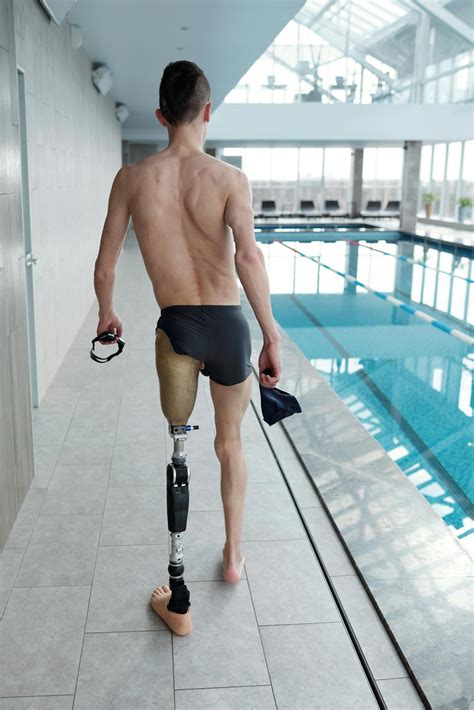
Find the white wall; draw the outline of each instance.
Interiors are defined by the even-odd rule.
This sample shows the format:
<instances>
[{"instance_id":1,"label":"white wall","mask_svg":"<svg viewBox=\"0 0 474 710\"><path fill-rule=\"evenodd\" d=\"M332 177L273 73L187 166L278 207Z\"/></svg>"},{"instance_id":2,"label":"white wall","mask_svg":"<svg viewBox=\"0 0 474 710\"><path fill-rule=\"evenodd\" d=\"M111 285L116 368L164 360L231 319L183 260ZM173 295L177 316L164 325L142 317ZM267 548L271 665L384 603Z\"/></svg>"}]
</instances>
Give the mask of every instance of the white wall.
<instances>
[{"instance_id":1,"label":"white wall","mask_svg":"<svg viewBox=\"0 0 474 710\"><path fill-rule=\"evenodd\" d=\"M93 270L112 180L121 163L121 125L114 116L114 100L109 96L104 97L97 92L91 81L91 62L83 49L75 50L71 48L71 26L67 20L59 27L51 22L35 0L15 0L16 63L25 71L27 124L33 253L39 260L33 268L36 318L36 340L39 396L40 401L95 298L93 287Z\"/></svg>"},{"instance_id":2,"label":"white wall","mask_svg":"<svg viewBox=\"0 0 474 710\"><path fill-rule=\"evenodd\" d=\"M375 145L401 145L404 140L438 141L472 139L472 104L328 104L306 103L282 104L222 104L217 108L211 119L207 135L207 145L259 143L292 143L300 145L304 143L341 144L354 146ZM127 140L157 140L162 137L155 131L129 129L125 122L123 136Z\"/></svg>"},{"instance_id":3,"label":"white wall","mask_svg":"<svg viewBox=\"0 0 474 710\"><path fill-rule=\"evenodd\" d=\"M326 144L333 142L345 142L350 145L377 143L400 143L406 140L417 140L426 141L467 139L472 137L472 106L467 104L424 105L420 104L376 104L372 105L356 104L323 104L298 103L294 104L222 104L216 112L209 126L208 141L248 140L253 141L319 141Z\"/></svg>"}]
</instances>

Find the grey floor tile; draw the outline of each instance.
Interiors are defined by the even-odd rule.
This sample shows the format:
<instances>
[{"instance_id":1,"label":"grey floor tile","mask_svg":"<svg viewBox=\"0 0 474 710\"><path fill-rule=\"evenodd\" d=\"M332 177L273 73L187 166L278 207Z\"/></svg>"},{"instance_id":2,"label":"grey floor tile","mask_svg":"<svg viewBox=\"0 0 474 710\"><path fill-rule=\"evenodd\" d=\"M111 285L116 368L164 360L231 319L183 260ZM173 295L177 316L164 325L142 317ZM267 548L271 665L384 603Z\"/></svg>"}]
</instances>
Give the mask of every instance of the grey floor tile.
<instances>
[{"instance_id":1,"label":"grey floor tile","mask_svg":"<svg viewBox=\"0 0 474 710\"><path fill-rule=\"evenodd\" d=\"M188 517L187 528L183 536L185 573L185 580L190 581L202 581L223 580L222 571L222 551L225 541L225 529L223 511L191 511ZM242 574L242 579L246 577L245 568Z\"/></svg>"},{"instance_id":2,"label":"grey floor tile","mask_svg":"<svg viewBox=\"0 0 474 710\"><path fill-rule=\"evenodd\" d=\"M376 679L404 677L408 674L386 630L357 575L334 577L333 582L339 597L348 616L374 676Z\"/></svg>"},{"instance_id":3,"label":"grey floor tile","mask_svg":"<svg viewBox=\"0 0 474 710\"><path fill-rule=\"evenodd\" d=\"M270 685L228 688L221 688L186 690L177 690L175 694L176 702L176 710L276 710L272 689Z\"/></svg>"},{"instance_id":4,"label":"grey floor tile","mask_svg":"<svg viewBox=\"0 0 474 710\"><path fill-rule=\"evenodd\" d=\"M5 548L0 553L0 617L2 616L8 600L24 554L24 549L11 549Z\"/></svg>"},{"instance_id":5,"label":"grey floor tile","mask_svg":"<svg viewBox=\"0 0 474 710\"><path fill-rule=\"evenodd\" d=\"M120 410L111 406L109 401L105 399L101 400L97 398L88 399L82 398L77 402L71 423L74 428L77 426L85 426L89 422L101 424L105 422L116 423L118 419Z\"/></svg>"},{"instance_id":6,"label":"grey floor tile","mask_svg":"<svg viewBox=\"0 0 474 710\"><path fill-rule=\"evenodd\" d=\"M166 506L166 489L164 485L159 485L158 482L154 485L146 486L135 485L129 486L108 486L105 504L105 511L124 509L130 509L141 510L146 507Z\"/></svg>"},{"instance_id":7,"label":"grey floor tile","mask_svg":"<svg viewBox=\"0 0 474 710\"><path fill-rule=\"evenodd\" d=\"M96 464L70 464L68 465L57 465L52 476L49 484L50 486L85 485L93 487L98 486L106 486L108 482L110 470L110 464Z\"/></svg>"},{"instance_id":8,"label":"grey floor tile","mask_svg":"<svg viewBox=\"0 0 474 710\"><path fill-rule=\"evenodd\" d=\"M191 478L189 484L189 509L190 513L196 511L210 511L223 510L223 506L220 489L221 476L217 466L212 467L202 463L197 462L191 467Z\"/></svg>"},{"instance_id":9,"label":"grey floor tile","mask_svg":"<svg viewBox=\"0 0 474 710\"><path fill-rule=\"evenodd\" d=\"M18 514L17 519L21 517L24 522L37 520L36 519L45 497L47 490L46 488L32 488L30 487L25 497Z\"/></svg>"},{"instance_id":10,"label":"grey floor tile","mask_svg":"<svg viewBox=\"0 0 474 710\"><path fill-rule=\"evenodd\" d=\"M194 582L189 584L193 617L193 632L189 636L173 638L175 685L176 689L268 684L269 680L264 657L247 582L241 581L232 586L224 582Z\"/></svg>"},{"instance_id":11,"label":"grey floor tile","mask_svg":"<svg viewBox=\"0 0 474 710\"><path fill-rule=\"evenodd\" d=\"M328 518L327 514L323 508L308 508L304 510L304 517L309 527L314 540L330 576L347 575L352 575L356 573L355 569L341 542L333 528Z\"/></svg>"},{"instance_id":12,"label":"grey floor tile","mask_svg":"<svg viewBox=\"0 0 474 710\"><path fill-rule=\"evenodd\" d=\"M334 489L325 494L326 501L333 510L339 526L354 557L360 560L360 565L366 580L387 579L450 577L474 576L474 561L461 546L457 538L451 534L446 534L446 526L420 494L411 485L408 490L396 479L373 483L359 482L352 479L345 482L345 490ZM361 523L361 500L364 508Z\"/></svg>"},{"instance_id":13,"label":"grey floor tile","mask_svg":"<svg viewBox=\"0 0 474 710\"><path fill-rule=\"evenodd\" d=\"M23 549L27 547L30 538L35 524L35 520L30 520L24 523L19 515L14 524L4 545L4 549Z\"/></svg>"},{"instance_id":14,"label":"grey floor tile","mask_svg":"<svg viewBox=\"0 0 474 710\"><path fill-rule=\"evenodd\" d=\"M377 681L378 686L387 705L388 710L421 710L425 707L410 678L395 678Z\"/></svg>"},{"instance_id":15,"label":"grey floor tile","mask_svg":"<svg viewBox=\"0 0 474 710\"><path fill-rule=\"evenodd\" d=\"M71 425L64 441L63 449L68 446L72 449L82 447L85 449L99 445L105 448L114 443L116 431L116 427L114 423L110 424L105 421L102 426L95 424L89 426L86 419L73 426ZM95 463L101 463L100 460Z\"/></svg>"},{"instance_id":16,"label":"grey floor tile","mask_svg":"<svg viewBox=\"0 0 474 710\"><path fill-rule=\"evenodd\" d=\"M259 625L288 624L341 621L340 615L308 540L289 540L283 541L245 542L242 546L246 556L246 572Z\"/></svg>"},{"instance_id":17,"label":"grey floor tile","mask_svg":"<svg viewBox=\"0 0 474 710\"><path fill-rule=\"evenodd\" d=\"M278 708L298 708L298 710L331 709L349 708L353 710L367 710L378 707L369 684L346 631L342 623L309 624L260 627L260 629L271 680Z\"/></svg>"},{"instance_id":18,"label":"grey floor tile","mask_svg":"<svg viewBox=\"0 0 474 710\"><path fill-rule=\"evenodd\" d=\"M85 635L74 706L75 710L129 710L133 708L143 710L149 709L174 710L172 664L171 637L170 631L150 631L148 632L106 633L89 634Z\"/></svg>"},{"instance_id":19,"label":"grey floor tile","mask_svg":"<svg viewBox=\"0 0 474 710\"><path fill-rule=\"evenodd\" d=\"M243 449L248 471L249 482L262 483L266 483L281 482L283 479L277 463L267 442L263 442L252 439L244 440Z\"/></svg>"},{"instance_id":20,"label":"grey floor tile","mask_svg":"<svg viewBox=\"0 0 474 710\"><path fill-rule=\"evenodd\" d=\"M436 698L438 708L468 707L466 703L474 697L474 678L471 654L466 653L466 648L472 648L473 638L473 595L474 587L472 578L461 579L455 577L447 578L391 580L374 580L369 583L385 618L402 649L410 647L410 667L428 698ZM440 638L446 639L444 644L439 643ZM411 601L410 606L405 602L408 597ZM452 618L458 621L453 627Z\"/></svg>"},{"instance_id":21,"label":"grey floor tile","mask_svg":"<svg viewBox=\"0 0 474 710\"><path fill-rule=\"evenodd\" d=\"M39 516L36 522L34 530L30 540L30 544L37 543L62 542L78 544L83 542L88 545L97 545L99 537L100 529L102 518L101 514L91 515L73 515L53 515Z\"/></svg>"},{"instance_id":22,"label":"grey floor tile","mask_svg":"<svg viewBox=\"0 0 474 710\"><path fill-rule=\"evenodd\" d=\"M23 560L15 583L16 587L83 585L91 585L101 522L101 515L84 516L76 515L68 516L60 515L39 516Z\"/></svg>"},{"instance_id":23,"label":"grey floor tile","mask_svg":"<svg viewBox=\"0 0 474 710\"><path fill-rule=\"evenodd\" d=\"M130 466L131 471L137 465L143 465L147 464L156 468L157 471L162 470L162 468L168 461L166 454L165 444L163 435L147 443L142 444L134 443L116 443L113 454L112 465Z\"/></svg>"},{"instance_id":24,"label":"grey floor tile","mask_svg":"<svg viewBox=\"0 0 474 710\"><path fill-rule=\"evenodd\" d=\"M34 434L34 439L35 445L48 445L62 443L64 440L70 425L72 416L72 412L67 413L52 411L46 412L39 408L32 411L32 422Z\"/></svg>"},{"instance_id":25,"label":"grey floor tile","mask_svg":"<svg viewBox=\"0 0 474 710\"><path fill-rule=\"evenodd\" d=\"M57 485L49 487L39 514L44 515L89 515L100 514L103 512L105 499L107 490L105 486L93 486L86 484L77 484L73 485Z\"/></svg>"},{"instance_id":26,"label":"grey floor tile","mask_svg":"<svg viewBox=\"0 0 474 710\"><path fill-rule=\"evenodd\" d=\"M0 696L74 694L90 591L90 587L57 587L51 588L13 589L0 628Z\"/></svg>"},{"instance_id":27,"label":"grey floor tile","mask_svg":"<svg viewBox=\"0 0 474 710\"><path fill-rule=\"evenodd\" d=\"M306 539L306 534L287 489L284 483L249 483L247 487L246 502L242 534L242 540L272 540L295 539Z\"/></svg>"},{"instance_id":28,"label":"grey floor tile","mask_svg":"<svg viewBox=\"0 0 474 710\"><path fill-rule=\"evenodd\" d=\"M155 587L169 582L167 570L169 560L168 547L166 540L164 545L126 546L113 546L101 547L97 558L86 629L87 632L104 631L108 632L123 631L164 630L168 628L150 607L151 593Z\"/></svg>"},{"instance_id":29,"label":"grey floor tile","mask_svg":"<svg viewBox=\"0 0 474 710\"><path fill-rule=\"evenodd\" d=\"M135 413L131 414L121 412L118 421L116 439L117 443L123 444L126 443L147 443L155 441L157 438L161 438L162 434L163 417L158 413L142 415L141 413Z\"/></svg>"},{"instance_id":30,"label":"grey floor tile","mask_svg":"<svg viewBox=\"0 0 474 710\"><path fill-rule=\"evenodd\" d=\"M33 544L30 542L24 557L15 583L15 587L28 587L82 585L90 585L92 581L96 551L96 545L89 545L83 542L76 544L57 542Z\"/></svg>"},{"instance_id":31,"label":"grey floor tile","mask_svg":"<svg viewBox=\"0 0 474 710\"><path fill-rule=\"evenodd\" d=\"M160 411L160 401L158 384L154 387L141 385L130 388L124 388L121 400L121 406L127 408L135 408L140 409L146 406L154 407L158 411Z\"/></svg>"},{"instance_id":32,"label":"grey floor tile","mask_svg":"<svg viewBox=\"0 0 474 710\"><path fill-rule=\"evenodd\" d=\"M253 440L261 443L262 445L266 443L266 439L257 418L252 410L249 408L242 421L241 429L242 437L245 442Z\"/></svg>"},{"instance_id":33,"label":"grey floor tile","mask_svg":"<svg viewBox=\"0 0 474 710\"><path fill-rule=\"evenodd\" d=\"M57 461L62 443L63 442L50 445L38 444L34 443L34 467L35 475L31 485L33 487L46 487L48 486ZM33 429L33 438L34 436L34 427Z\"/></svg>"},{"instance_id":34,"label":"grey floor tile","mask_svg":"<svg viewBox=\"0 0 474 710\"><path fill-rule=\"evenodd\" d=\"M11 698L0 698L0 710L72 710L74 695L62 695L60 696L54 696Z\"/></svg>"},{"instance_id":35,"label":"grey floor tile","mask_svg":"<svg viewBox=\"0 0 474 710\"><path fill-rule=\"evenodd\" d=\"M30 486L9 535L4 547L9 549L12 548L24 548L27 546L37 519L39 511L46 495L47 488L38 488Z\"/></svg>"},{"instance_id":36,"label":"grey floor tile","mask_svg":"<svg viewBox=\"0 0 474 710\"><path fill-rule=\"evenodd\" d=\"M166 501L166 489L161 486L119 486L115 487L109 487L104 514L100 545L127 545L162 544L167 543L169 536L167 524Z\"/></svg>"},{"instance_id":37,"label":"grey floor tile","mask_svg":"<svg viewBox=\"0 0 474 710\"><path fill-rule=\"evenodd\" d=\"M109 464L112 458L114 443L114 437L108 433L103 442L99 441L88 441L85 435L83 442L70 439L64 442L59 455L58 464Z\"/></svg>"},{"instance_id":38,"label":"grey floor tile","mask_svg":"<svg viewBox=\"0 0 474 710\"><path fill-rule=\"evenodd\" d=\"M166 465L163 454L159 461L149 462L137 462L132 465L129 463L112 463L110 470L110 477L109 484L111 487L118 486L166 486Z\"/></svg>"}]
</instances>

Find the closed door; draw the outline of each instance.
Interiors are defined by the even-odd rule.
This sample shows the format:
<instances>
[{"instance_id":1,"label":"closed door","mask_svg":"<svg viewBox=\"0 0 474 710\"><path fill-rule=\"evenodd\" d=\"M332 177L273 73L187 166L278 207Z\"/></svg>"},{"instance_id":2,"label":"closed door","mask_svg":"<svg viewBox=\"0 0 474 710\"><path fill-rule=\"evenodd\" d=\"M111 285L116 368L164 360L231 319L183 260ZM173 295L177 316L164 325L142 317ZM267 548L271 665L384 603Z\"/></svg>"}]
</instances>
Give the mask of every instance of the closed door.
<instances>
[{"instance_id":1,"label":"closed door","mask_svg":"<svg viewBox=\"0 0 474 710\"><path fill-rule=\"evenodd\" d=\"M19 117L22 187L21 191L25 258L27 311L28 329L28 341L31 401L33 407L38 407L38 388L35 329L34 288L33 270L37 260L33 252L31 229L30 212L27 137L26 103L25 75L23 69L17 68L19 97Z\"/></svg>"}]
</instances>

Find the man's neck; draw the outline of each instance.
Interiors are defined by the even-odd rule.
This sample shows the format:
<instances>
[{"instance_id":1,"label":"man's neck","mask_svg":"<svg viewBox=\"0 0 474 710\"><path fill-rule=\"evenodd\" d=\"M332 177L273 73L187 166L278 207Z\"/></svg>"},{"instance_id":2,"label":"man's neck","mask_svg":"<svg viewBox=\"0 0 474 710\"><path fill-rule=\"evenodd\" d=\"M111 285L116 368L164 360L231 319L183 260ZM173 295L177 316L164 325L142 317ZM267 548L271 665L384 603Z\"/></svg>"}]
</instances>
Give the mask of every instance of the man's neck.
<instances>
[{"instance_id":1,"label":"man's neck","mask_svg":"<svg viewBox=\"0 0 474 710\"><path fill-rule=\"evenodd\" d=\"M169 136L167 148L172 149L196 150L204 153L203 136L198 134L197 130L190 128L182 128L168 131Z\"/></svg>"}]
</instances>

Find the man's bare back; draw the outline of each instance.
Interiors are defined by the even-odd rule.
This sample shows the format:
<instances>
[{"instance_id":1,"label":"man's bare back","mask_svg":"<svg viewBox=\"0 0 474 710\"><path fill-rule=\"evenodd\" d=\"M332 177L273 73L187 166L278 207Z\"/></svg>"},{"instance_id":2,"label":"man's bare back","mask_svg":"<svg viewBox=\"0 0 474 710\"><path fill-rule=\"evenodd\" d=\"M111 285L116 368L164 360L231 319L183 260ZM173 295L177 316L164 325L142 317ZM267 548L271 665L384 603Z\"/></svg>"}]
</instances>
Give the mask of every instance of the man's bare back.
<instances>
[{"instance_id":1,"label":"man's bare back","mask_svg":"<svg viewBox=\"0 0 474 710\"><path fill-rule=\"evenodd\" d=\"M153 156L128 166L129 208L140 250L160 308L172 305L210 304L223 305L240 303L239 290L235 273L233 235L224 220L226 198L239 170L196 149L179 146L167 149Z\"/></svg>"}]
</instances>

